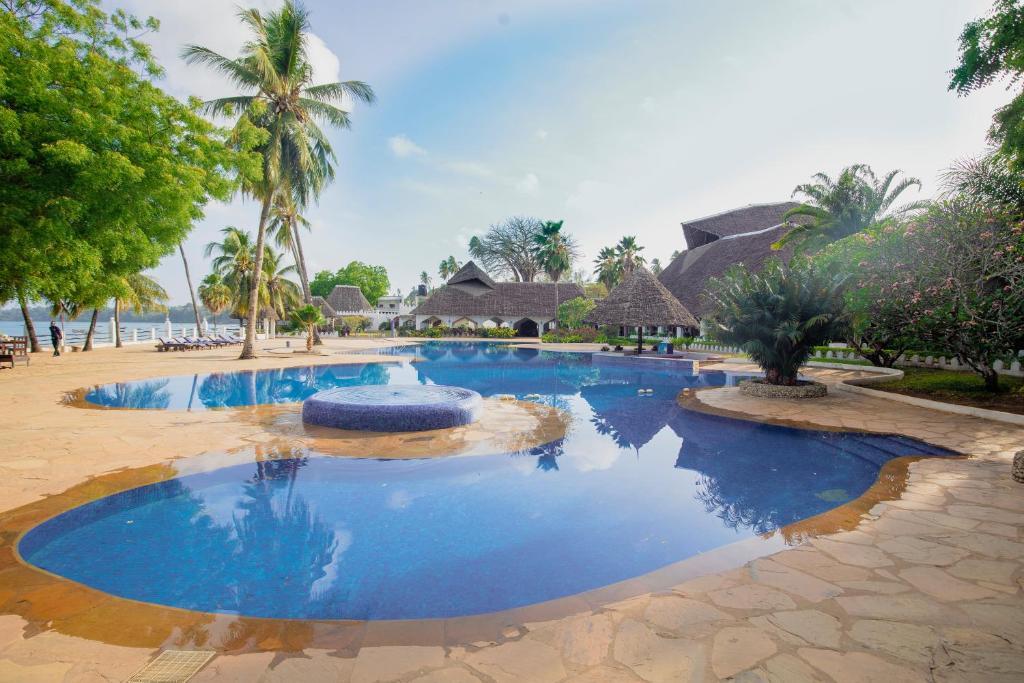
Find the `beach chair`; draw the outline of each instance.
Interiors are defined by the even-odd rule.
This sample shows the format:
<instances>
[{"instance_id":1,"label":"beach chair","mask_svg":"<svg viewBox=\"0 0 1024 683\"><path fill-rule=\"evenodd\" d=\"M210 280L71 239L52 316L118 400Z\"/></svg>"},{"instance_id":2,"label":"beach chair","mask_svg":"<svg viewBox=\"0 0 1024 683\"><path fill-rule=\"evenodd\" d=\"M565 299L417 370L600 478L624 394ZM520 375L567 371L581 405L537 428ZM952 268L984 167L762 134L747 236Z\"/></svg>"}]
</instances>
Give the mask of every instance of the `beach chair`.
<instances>
[{"instance_id":1,"label":"beach chair","mask_svg":"<svg viewBox=\"0 0 1024 683\"><path fill-rule=\"evenodd\" d=\"M0 366L4 363L9 363L12 370L17 362L23 362L28 366L30 363L30 356L28 353L28 341L26 337L14 337L6 340L0 341Z\"/></svg>"},{"instance_id":2,"label":"beach chair","mask_svg":"<svg viewBox=\"0 0 1024 683\"><path fill-rule=\"evenodd\" d=\"M195 348L206 350L210 349L215 348L213 344L198 338L186 337L185 336L184 340Z\"/></svg>"},{"instance_id":3,"label":"beach chair","mask_svg":"<svg viewBox=\"0 0 1024 683\"><path fill-rule=\"evenodd\" d=\"M161 337L157 339L160 344L156 347L158 351L164 352L169 351L180 351L185 349L182 345L170 340Z\"/></svg>"}]
</instances>

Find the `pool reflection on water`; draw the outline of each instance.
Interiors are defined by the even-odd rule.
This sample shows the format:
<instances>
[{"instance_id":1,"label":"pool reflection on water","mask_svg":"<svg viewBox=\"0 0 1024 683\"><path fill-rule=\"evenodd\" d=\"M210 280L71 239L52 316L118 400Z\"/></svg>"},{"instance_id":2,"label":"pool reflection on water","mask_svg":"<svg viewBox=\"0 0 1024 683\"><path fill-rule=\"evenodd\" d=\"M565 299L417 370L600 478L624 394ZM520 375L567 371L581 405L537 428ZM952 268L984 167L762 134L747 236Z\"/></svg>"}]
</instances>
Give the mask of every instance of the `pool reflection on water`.
<instances>
[{"instance_id":1,"label":"pool reflection on water","mask_svg":"<svg viewBox=\"0 0 1024 683\"><path fill-rule=\"evenodd\" d=\"M451 459L391 460L328 457L306 448L278 454L278 458L191 475L116 494L73 509L29 531L19 546L24 559L49 571L123 597L196 610L262 617L325 619L410 619L461 616L504 610L571 595L642 575L673 563L805 519L858 497L873 484L883 463L902 455L949 453L909 438L800 430L696 413L680 408L675 400L680 388L721 384L727 378L719 372L691 376L592 366L587 356L464 343L427 345L415 351L424 361L410 365L331 366L195 377L196 395L203 406L236 405L243 398L290 400L334 382L450 384L492 394L535 395L573 417L565 438L521 452ZM167 381L150 392L171 406L179 404L185 384ZM120 393L141 404L142 383L130 383ZM637 388L653 389L652 395L637 395Z\"/></svg>"}]
</instances>

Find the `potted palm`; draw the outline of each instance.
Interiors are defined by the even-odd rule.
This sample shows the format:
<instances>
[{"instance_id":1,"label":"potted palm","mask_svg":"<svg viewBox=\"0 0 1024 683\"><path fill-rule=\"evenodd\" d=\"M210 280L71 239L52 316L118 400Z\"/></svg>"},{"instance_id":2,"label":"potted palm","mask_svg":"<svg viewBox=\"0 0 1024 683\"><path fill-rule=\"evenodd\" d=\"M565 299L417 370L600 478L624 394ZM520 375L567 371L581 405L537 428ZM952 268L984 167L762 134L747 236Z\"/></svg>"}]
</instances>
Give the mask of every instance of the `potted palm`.
<instances>
[{"instance_id":1,"label":"potted palm","mask_svg":"<svg viewBox=\"0 0 1024 683\"><path fill-rule=\"evenodd\" d=\"M324 322L324 318L320 310L312 304L308 304L292 311L291 316L291 321L297 326L305 329L307 334L306 345L306 353L312 353L316 328Z\"/></svg>"},{"instance_id":2,"label":"potted palm","mask_svg":"<svg viewBox=\"0 0 1024 683\"><path fill-rule=\"evenodd\" d=\"M740 388L746 394L764 397L807 398L826 395L826 385L798 380L799 368L811 357L814 347L845 336L849 323L844 301L845 275L835 273L803 259L789 266L771 259L759 273L736 266L709 283L707 297L711 312L709 320L714 338L726 344L740 347L764 370L765 378L741 383Z\"/></svg>"}]
</instances>

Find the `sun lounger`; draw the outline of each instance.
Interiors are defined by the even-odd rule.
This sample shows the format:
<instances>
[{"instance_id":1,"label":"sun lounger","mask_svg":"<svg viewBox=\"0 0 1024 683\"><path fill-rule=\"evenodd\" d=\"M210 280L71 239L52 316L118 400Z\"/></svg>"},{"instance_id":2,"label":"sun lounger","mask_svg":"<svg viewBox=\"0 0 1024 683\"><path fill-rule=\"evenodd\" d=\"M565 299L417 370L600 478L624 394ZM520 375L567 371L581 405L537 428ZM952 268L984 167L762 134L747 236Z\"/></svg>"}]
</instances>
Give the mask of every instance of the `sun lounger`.
<instances>
[{"instance_id":1,"label":"sun lounger","mask_svg":"<svg viewBox=\"0 0 1024 683\"><path fill-rule=\"evenodd\" d=\"M198 338L184 337L185 341L190 344L195 348L200 349L210 349L215 348L214 344Z\"/></svg>"},{"instance_id":2,"label":"sun lounger","mask_svg":"<svg viewBox=\"0 0 1024 683\"><path fill-rule=\"evenodd\" d=\"M159 344L156 348L160 351L182 351L186 350L186 346L177 342L172 339L167 339L160 337L162 338L158 338Z\"/></svg>"}]
</instances>

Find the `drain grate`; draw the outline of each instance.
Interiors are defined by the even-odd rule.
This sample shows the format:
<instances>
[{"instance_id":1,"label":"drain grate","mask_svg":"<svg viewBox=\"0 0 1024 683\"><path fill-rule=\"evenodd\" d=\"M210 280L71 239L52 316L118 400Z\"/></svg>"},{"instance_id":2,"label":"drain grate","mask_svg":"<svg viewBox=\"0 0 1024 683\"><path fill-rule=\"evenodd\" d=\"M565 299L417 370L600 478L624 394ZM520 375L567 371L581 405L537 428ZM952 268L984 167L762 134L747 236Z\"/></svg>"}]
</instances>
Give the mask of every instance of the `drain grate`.
<instances>
[{"instance_id":1,"label":"drain grate","mask_svg":"<svg viewBox=\"0 0 1024 683\"><path fill-rule=\"evenodd\" d=\"M165 650L155 659L136 672L128 679L128 683L184 683L193 677L216 653L212 651L183 651Z\"/></svg>"}]
</instances>

